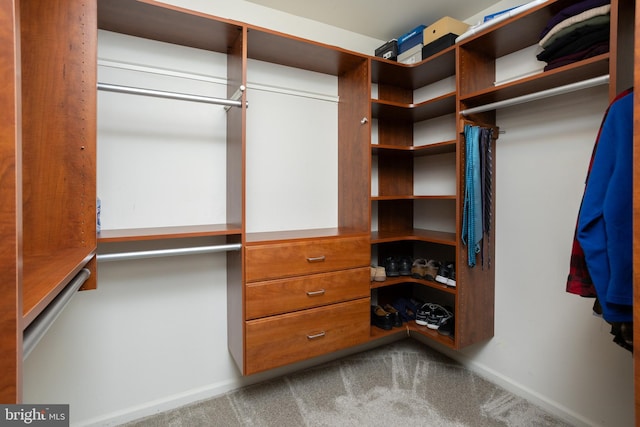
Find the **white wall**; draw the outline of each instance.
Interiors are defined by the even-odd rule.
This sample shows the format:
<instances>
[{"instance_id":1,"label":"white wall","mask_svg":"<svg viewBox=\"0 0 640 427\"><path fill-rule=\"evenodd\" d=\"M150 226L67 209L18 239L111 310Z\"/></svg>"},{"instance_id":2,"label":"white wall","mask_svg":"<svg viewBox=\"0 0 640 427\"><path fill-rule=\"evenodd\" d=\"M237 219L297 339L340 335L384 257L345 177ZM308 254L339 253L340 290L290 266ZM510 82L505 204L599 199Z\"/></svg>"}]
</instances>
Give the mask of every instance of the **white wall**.
<instances>
[{"instance_id":1,"label":"white wall","mask_svg":"<svg viewBox=\"0 0 640 427\"><path fill-rule=\"evenodd\" d=\"M494 339L452 355L487 377L539 403L579 425L619 426L633 424L633 378L631 354L612 343L606 324L590 314L592 301L564 292L574 227L588 160L607 99L605 88L594 88L560 98L547 99L499 111L498 124L506 133L500 136L496 152L497 164L496 260L496 324ZM240 378L226 349L226 275L223 254L100 264L99 290L78 294L25 362L25 402L70 403L73 425L111 425L220 393L287 370L281 370L250 378ZM368 53L382 42L257 6L243 1L172 0L171 3ZM511 5L501 1L497 10Z\"/></svg>"}]
</instances>

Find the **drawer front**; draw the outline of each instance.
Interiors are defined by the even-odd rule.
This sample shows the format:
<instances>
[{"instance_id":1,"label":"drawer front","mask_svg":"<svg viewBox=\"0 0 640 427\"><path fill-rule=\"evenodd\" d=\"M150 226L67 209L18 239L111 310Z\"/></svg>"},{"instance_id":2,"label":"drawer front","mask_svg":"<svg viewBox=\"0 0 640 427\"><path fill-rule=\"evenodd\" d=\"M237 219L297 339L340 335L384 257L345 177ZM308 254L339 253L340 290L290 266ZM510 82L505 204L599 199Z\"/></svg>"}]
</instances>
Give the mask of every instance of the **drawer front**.
<instances>
[{"instance_id":1,"label":"drawer front","mask_svg":"<svg viewBox=\"0 0 640 427\"><path fill-rule=\"evenodd\" d=\"M363 235L356 237L343 237L326 239L295 241L258 245L245 247L246 275L247 282L273 279L352 268L368 266L370 262L370 250L369 239Z\"/></svg>"},{"instance_id":2,"label":"drawer front","mask_svg":"<svg viewBox=\"0 0 640 427\"><path fill-rule=\"evenodd\" d=\"M370 298L357 300L291 313L246 322L246 375L251 374L307 359L364 343L369 339L370 329Z\"/></svg>"},{"instance_id":3,"label":"drawer front","mask_svg":"<svg viewBox=\"0 0 640 427\"><path fill-rule=\"evenodd\" d=\"M370 267L361 268L282 279L250 283L246 287L246 319L252 319L315 307L343 301L366 297L370 296Z\"/></svg>"}]
</instances>

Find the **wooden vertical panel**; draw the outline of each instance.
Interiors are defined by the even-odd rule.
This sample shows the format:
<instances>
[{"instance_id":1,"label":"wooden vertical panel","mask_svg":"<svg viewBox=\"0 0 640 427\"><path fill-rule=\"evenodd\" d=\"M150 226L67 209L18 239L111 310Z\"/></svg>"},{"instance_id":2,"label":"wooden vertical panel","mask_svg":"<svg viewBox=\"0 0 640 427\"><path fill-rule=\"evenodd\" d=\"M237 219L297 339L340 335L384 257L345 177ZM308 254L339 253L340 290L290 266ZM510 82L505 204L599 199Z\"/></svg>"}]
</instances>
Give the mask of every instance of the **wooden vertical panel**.
<instances>
[{"instance_id":1,"label":"wooden vertical panel","mask_svg":"<svg viewBox=\"0 0 640 427\"><path fill-rule=\"evenodd\" d=\"M230 108L227 113L227 162L226 166L227 178L226 198L227 222L241 227L243 231L242 236L228 236L228 243L244 243L245 188L246 110L247 94L245 90L241 98L243 104L242 108L234 107ZM227 330L229 351L242 373L245 373L244 360L244 322L245 318L244 311L243 259L244 249L238 252L227 252ZM231 97L241 86L246 86L247 50L247 28L243 26L237 28L237 37L229 47L227 57L227 96Z\"/></svg>"},{"instance_id":2,"label":"wooden vertical panel","mask_svg":"<svg viewBox=\"0 0 640 427\"><path fill-rule=\"evenodd\" d=\"M640 202L640 161L640 96L636 89L634 92L634 127L633 132L634 138L633 149L634 163L633 178L633 286L634 287L633 298L634 346L633 357L634 361L635 418L637 426L640 421L640 353L636 344L640 343L640 299ZM634 88L640 88L640 70L637 68L640 63L640 11L636 8L635 12L634 51Z\"/></svg>"},{"instance_id":3,"label":"wooden vertical panel","mask_svg":"<svg viewBox=\"0 0 640 427\"><path fill-rule=\"evenodd\" d=\"M21 223L20 148L21 138L19 36L20 27L16 1L2 1L0 5L0 109L3 113L0 116L0 296L0 378L0 404L19 403L21 399L22 344L21 307Z\"/></svg>"},{"instance_id":4,"label":"wooden vertical panel","mask_svg":"<svg viewBox=\"0 0 640 427\"><path fill-rule=\"evenodd\" d=\"M339 96L338 119L338 224L340 228L361 232L367 232L370 228L370 205L369 201L370 189L370 102L371 85L369 75L369 61L363 58L359 65L338 76L338 90Z\"/></svg>"},{"instance_id":5,"label":"wooden vertical panel","mask_svg":"<svg viewBox=\"0 0 640 427\"><path fill-rule=\"evenodd\" d=\"M62 248L79 247L95 248L96 242L95 224L96 100L96 57L97 27L95 2L88 0L50 1L22 0L21 7L23 121L26 125L23 130L23 172L25 251L30 254L43 254L54 253Z\"/></svg>"}]
</instances>

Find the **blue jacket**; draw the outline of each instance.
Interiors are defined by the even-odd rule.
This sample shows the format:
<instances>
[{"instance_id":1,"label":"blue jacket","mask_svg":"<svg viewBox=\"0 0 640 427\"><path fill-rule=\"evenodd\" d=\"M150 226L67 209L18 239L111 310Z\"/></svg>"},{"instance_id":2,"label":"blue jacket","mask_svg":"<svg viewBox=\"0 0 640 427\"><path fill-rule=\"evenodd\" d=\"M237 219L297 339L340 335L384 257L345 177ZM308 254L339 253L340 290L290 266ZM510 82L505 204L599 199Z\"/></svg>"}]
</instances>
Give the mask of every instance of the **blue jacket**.
<instances>
[{"instance_id":1,"label":"blue jacket","mask_svg":"<svg viewBox=\"0 0 640 427\"><path fill-rule=\"evenodd\" d=\"M602 126L592 168L586 186L578 221L577 237L583 249L588 269L593 281L598 298L602 306L604 319L610 322L632 322L633 285L632 278L632 233L633 201L632 186L633 164L633 91L611 105L609 112Z\"/></svg>"}]
</instances>

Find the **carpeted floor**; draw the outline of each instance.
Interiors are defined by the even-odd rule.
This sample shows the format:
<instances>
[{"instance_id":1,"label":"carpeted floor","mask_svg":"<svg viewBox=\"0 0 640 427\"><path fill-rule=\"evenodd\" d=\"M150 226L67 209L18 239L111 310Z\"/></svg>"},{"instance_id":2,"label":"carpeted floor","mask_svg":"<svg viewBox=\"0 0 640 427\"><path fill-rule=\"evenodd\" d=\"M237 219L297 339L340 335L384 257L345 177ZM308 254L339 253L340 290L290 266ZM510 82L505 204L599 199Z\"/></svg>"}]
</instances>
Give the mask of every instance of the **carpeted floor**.
<instances>
[{"instance_id":1,"label":"carpeted floor","mask_svg":"<svg viewBox=\"0 0 640 427\"><path fill-rule=\"evenodd\" d=\"M300 372L230 392L221 396L127 424L126 427L262 426L295 427L334 426L338 427L393 426L430 427L569 426L539 408L481 378L447 357L412 339L406 339Z\"/></svg>"}]
</instances>

